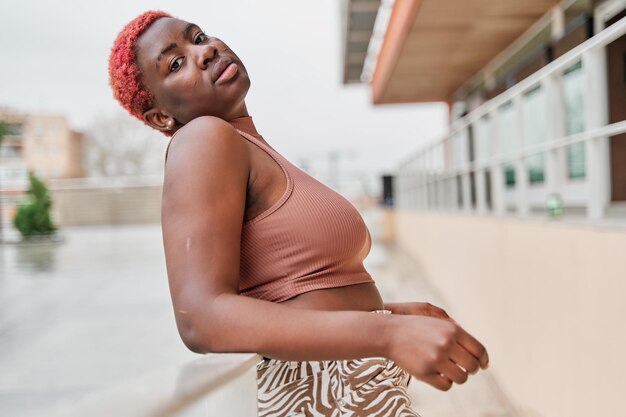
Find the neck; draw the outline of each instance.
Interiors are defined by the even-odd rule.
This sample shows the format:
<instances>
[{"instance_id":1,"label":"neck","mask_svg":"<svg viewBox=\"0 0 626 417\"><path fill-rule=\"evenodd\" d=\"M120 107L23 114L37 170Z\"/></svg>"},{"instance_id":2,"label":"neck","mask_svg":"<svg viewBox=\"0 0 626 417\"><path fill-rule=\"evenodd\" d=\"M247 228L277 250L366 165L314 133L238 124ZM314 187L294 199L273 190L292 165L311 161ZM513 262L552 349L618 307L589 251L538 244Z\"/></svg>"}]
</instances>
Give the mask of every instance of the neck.
<instances>
[{"instance_id":1,"label":"neck","mask_svg":"<svg viewBox=\"0 0 626 417\"><path fill-rule=\"evenodd\" d=\"M239 106L224 118L224 120L228 121L241 117L249 116L245 102L246 101L242 101L241 105Z\"/></svg>"},{"instance_id":2,"label":"neck","mask_svg":"<svg viewBox=\"0 0 626 417\"><path fill-rule=\"evenodd\" d=\"M235 119L243 117L250 117L246 106L245 101L242 101L240 106L239 106L229 113L222 117L219 117L224 120L229 122ZM185 125L176 121L177 124L171 132L173 134L181 127Z\"/></svg>"}]
</instances>

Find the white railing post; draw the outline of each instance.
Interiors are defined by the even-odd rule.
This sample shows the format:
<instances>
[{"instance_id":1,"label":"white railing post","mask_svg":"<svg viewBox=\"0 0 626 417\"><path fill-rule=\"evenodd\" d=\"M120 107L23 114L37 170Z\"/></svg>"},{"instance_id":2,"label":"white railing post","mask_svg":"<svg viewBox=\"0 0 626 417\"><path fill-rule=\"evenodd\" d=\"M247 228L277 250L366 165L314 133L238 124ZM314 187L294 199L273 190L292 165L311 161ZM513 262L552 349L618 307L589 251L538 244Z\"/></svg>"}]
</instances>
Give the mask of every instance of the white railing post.
<instances>
[{"instance_id":1,"label":"white railing post","mask_svg":"<svg viewBox=\"0 0 626 417\"><path fill-rule=\"evenodd\" d=\"M412 166L414 163L414 161L407 161L404 165L402 169L402 175L401 202L401 208L406 209L411 209L411 200L414 193L411 189L412 187Z\"/></svg>"},{"instance_id":2,"label":"white railing post","mask_svg":"<svg viewBox=\"0 0 626 417\"><path fill-rule=\"evenodd\" d=\"M603 126L608 123L608 102L606 56L606 47L599 47L594 49L590 49L582 53L582 64L584 76L584 99L585 129L589 130ZM603 218L610 201L610 164L607 137L598 137L586 141L586 172L588 185L587 204L587 217L591 220L598 220Z\"/></svg>"},{"instance_id":3,"label":"white railing post","mask_svg":"<svg viewBox=\"0 0 626 417\"><path fill-rule=\"evenodd\" d=\"M429 176L428 191L429 209L436 209L436 202L434 198L434 190L436 178L437 174L436 173L434 161L434 155L433 148L429 147L427 155L428 157Z\"/></svg>"},{"instance_id":4,"label":"white railing post","mask_svg":"<svg viewBox=\"0 0 626 417\"><path fill-rule=\"evenodd\" d=\"M487 145L486 140L486 121L483 117L475 123L474 134L474 148L475 164L481 164L485 162L486 148ZM485 169L478 169L474 171L474 178L476 190L476 209L478 214L486 214L486 198Z\"/></svg>"},{"instance_id":5,"label":"white railing post","mask_svg":"<svg viewBox=\"0 0 626 417\"><path fill-rule=\"evenodd\" d=\"M503 172L504 166L501 164L494 164L492 161L490 164L491 196L493 212L496 216L501 216L505 214L504 194L505 186ZM498 115L498 109L496 108L489 114L488 139L490 146L490 152L491 159L500 152L500 133Z\"/></svg>"},{"instance_id":6,"label":"white railing post","mask_svg":"<svg viewBox=\"0 0 626 417\"><path fill-rule=\"evenodd\" d=\"M459 167L463 169L469 166L469 126L462 129L459 133L459 137L456 139L460 141L459 149L461 153L461 159ZM462 210L465 212L471 212L471 185L469 172L464 172L461 176L462 198Z\"/></svg>"},{"instance_id":7,"label":"white railing post","mask_svg":"<svg viewBox=\"0 0 626 417\"><path fill-rule=\"evenodd\" d=\"M427 184L429 179L427 162L425 152L420 152L420 160L419 167L421 174L420 173L421 178L419 192L420 198L417 206L421 209L426 210L429 208L428 203Z\"/></svg>"},{"instance_id":8,"label":"white railing post","mask_svg":"<svg viewBox=\"0 0 626 417\"><path fill-rule=\"evenodd\" d=\"M453 180L447 175L445 180L446 186L446 195L445 199L446 203L446 208L451 211L456 211L456 205L455 200L456 192L453 184ZM454 163L452 148L452 136L449 135L445 137L443 143L444 161L444 165L448 171Z\"/></svg>"},{"instance_id":9,"label":"white railing post","mask_svg":"<svg viewBox=\"0 0 626 417\"><path fill-rule=\"evenodd\" d=\"M486 198L485 175L485 171L481 169L474 172L475 185L476 189L476 210L478 214L486 214Z\"/></svg>"},{"instance_id":10,"label":"white railing post","mask_svg":"<svg viewBox=\"0 0 626 417\"><path fill-rule=\"evenodd\" d=\"M440 203L438 199L438 190L441 170L440 169L437 162L437 157L436 153L438 147L434 146L431 148L431 152L433 175L431 191L431 198L433 202L433 207L440 210Z\"/></svg>"},{"instance_id":11,"label":"white railing post","mask_svg":"<svg viewBox=\"0 0 626 417\"><path fill-rule=\"evenodd\" d=\"M445 177L440 174L437 183L437 195L438 207L440 210L446 208L445 197ZM441 142L436 145L436 154L441 156L439 157L441 158L438 162L438 171L442 173L445 165L443 156L444 154L444 144L445 143Z\"/></svg>"},{"instance_id":12,"label":"white railing post","mask_svg":"<svg viewBox=\"0 0 626 417\"><path fill-rule=\"evenodd\" d=\"M411 203L410 199L414 193L411 189L411 177L410 164L407 163L403 171L401 205L403 209L411 209Z\"/></svg>"},{"instance_id":13,"label":"white railing post","mask_svg":"<svg viewBox=\"0 0 626 417\"><path fill-rule=\"evenodd\" d=\"M406 168L405 181L405 185L404 187L406 195L403 199L404 201L405 208L412 210L415 209L415 201L417 197L418 193L419 179L419 173L417 165L417 161L413 160Z\"/></svg>"},{"instance_id":14,"label":"white railing post","mask_svg":"<svg viewBox=\"0 0 626 417\"><path fill-rule=\"evenodd\" d=\"M565 136L565 120L564 113L565 105L562 92L562 73L559 72L543 79L541 83L541 87L545 92L547 117L546 118L546 140L551 141ZM564 157L565 155L564 148L557 148L547 152L546 163L546 186L548 194L557 192L562 189L565 170Z\"/></svg>"},{"instance_id":15,"label":"white railing post","mask_svg":"<svg viewBox=\"0 0 626 417\"><path fill-rule=\"evenodd\" d=\"M529 185L528 174L528 170L526 166L526 162L523 156L522 151L524 147L523 134L523 95L519 94L514 97L512 101L514 112L514 125L511 132L514 138L514 147L519 156L515 159L515 183L516 195L517 213L522 216L529 215L528 183Z\"/></svg>"},{"instance_id":16,"label":"white railing post","mask_svg":"<svg viewBox=\"0 0 626 417\"><path fill-rule=\"evenodd\" d=\"M403 190L403 175L405 169L401 168L396 171L395 176L394 199L395 199L394 203L397 208L402 208L402 197L404 193Z\"/></svg>"},{"instance_id":17,"label":"white railing post","mask_svg":"<svg viewBox=\"0 0 626 417\"><path fill-rule=\"evenodd\" d=\"M423 154L423 164L425 175L425 180L423 190L424 201L425 205L424 204L424 209L428 210L432 209L429 190L430 190L431 172L429 157L429 153L428 148Z\"/></svg>"},{"instance_id":18,"label":"white railing post","mask_svg":"<svg viewBox=\"0 0 626 417\"><path fill-rule=\"evenodd\" d=\"M411 163L407 164L404 180L404 189L403 204L406 209L414 209L414 201L417 194L418 173L415 165L416 165L415 161L411 161Z\"/></svg>"},{"instance_id":19,"label":"white railing post","mask_svg":"<svg viewBox=\"0 0 626 417\"><path fill-rule=\"evenodd\" d=\"M400 171L400 175L399 188L400 192L398 202L398 207L404 209L408 209L408 200L410 195L408 190L409 188L409 176L410 162L406 162Z\"/></svg>"},{"instance_id":20,"label":"white railing post","mask_svg":"<svg viewBox=\"0 0 626 417\"><path fill-rule=\"evenodd\" d=\"M437 174L434 161L434 154L432 146L429 147L428 156L430 169L429 192L430 210L436 210L437 208L435 196L435 190L436 184Z\"/></svg>"}]
</instances>

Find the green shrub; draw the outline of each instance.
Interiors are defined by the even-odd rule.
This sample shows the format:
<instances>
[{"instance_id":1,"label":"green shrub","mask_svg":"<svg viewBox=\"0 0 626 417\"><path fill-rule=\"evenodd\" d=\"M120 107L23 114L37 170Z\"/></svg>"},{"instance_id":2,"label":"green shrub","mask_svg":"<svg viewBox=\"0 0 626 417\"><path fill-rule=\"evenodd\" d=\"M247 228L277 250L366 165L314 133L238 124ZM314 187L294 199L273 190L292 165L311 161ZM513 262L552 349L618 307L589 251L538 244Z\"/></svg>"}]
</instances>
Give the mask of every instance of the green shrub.
<instances>
[{"instance_id":1,"label":"green shrub","mask_svg":"<svg viewBox=\"0 0 626 417\"><path fill-rule=\"evenodd\" d=\"M30 186L27 192L27 202L19 206L13 221L14 225L24 237L34 236L32 235L51 234L58 228L52 222L50 216L50 210L52 205L52 201L49 195L48 190L44 183L36 177L33 173L29 173Z\"/></svg>"}]
</instances>

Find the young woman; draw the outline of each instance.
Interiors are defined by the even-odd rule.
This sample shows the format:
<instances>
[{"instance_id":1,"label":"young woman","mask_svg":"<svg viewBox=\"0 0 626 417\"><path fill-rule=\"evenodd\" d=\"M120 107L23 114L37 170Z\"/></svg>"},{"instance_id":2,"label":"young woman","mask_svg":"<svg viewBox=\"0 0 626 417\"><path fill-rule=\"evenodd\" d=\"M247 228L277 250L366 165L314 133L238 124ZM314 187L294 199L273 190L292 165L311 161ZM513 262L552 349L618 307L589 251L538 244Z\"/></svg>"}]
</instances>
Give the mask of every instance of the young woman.
<instances>
[{"instance_id":1,"label":"young woman","mask_svg":"<svg viewBox=\"0 0 626 417\"><path fill-rule=\"evenodd\" d=\"M405 391L410 375L441 390L448 390L453 383L463 384L470 374L488 366L488 356L484 346L447 316L443 310L426 303L385 304L362 262L372 246L369 232L358 212L347 200L288 162L258 134L244 102L251 83L245 66L221 39L206 35L198 26L160 12L147 11L130 22L119 34L112 49L109 64L110 81L115 96L129 113L172 138L167 149L162 208L162 226L169 284L179 333L186 346L194 352L257 352L265 357L257 367L260 416L416 416ZM286 103L276 102L276 117Z\"/></svg>"}]
</instances>

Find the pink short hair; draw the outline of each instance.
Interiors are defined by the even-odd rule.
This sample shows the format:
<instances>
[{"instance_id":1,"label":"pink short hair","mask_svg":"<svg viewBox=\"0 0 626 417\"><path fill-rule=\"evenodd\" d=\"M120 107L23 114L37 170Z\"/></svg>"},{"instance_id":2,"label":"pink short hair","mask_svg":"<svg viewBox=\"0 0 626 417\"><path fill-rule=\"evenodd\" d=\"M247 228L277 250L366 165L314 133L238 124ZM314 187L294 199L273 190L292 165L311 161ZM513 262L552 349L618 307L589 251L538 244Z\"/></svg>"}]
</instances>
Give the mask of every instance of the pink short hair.
<instances>
[{"instance_id":1,"label":"pink short hair","mask_svg":"<svg viewBox=\"0 0 626 417\"><path fill-rule=\"evenodd\" d=\"M154 99L153 94L146 88L141 79L141 73L136 60L136 47L138 38L156 20L163 17L173 17L167 13L162 11L146 11L129 22L118 35L111 49L108 68L109 80L114 96L129 113L145 123L143 119L143 113L151 108Z\"/></svg>"}]
</instances>

